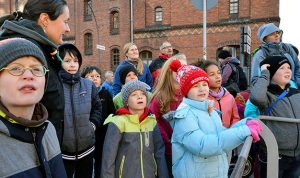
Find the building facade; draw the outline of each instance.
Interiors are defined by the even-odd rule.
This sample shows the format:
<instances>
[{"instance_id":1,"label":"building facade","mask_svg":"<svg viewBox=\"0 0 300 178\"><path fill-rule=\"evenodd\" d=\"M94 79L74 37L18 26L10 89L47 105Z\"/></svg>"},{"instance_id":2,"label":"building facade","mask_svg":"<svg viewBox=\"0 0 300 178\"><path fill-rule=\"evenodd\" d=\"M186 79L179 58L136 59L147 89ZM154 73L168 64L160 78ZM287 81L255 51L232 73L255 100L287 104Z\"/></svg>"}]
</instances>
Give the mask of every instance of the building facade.
<instances>
[{"instance_id":1,"label":"building facade","mask_svg":"<svg viewBox=\"0 0 300 178\"><path fill-rule=\"evenodd\" d=\"M114 69L124 58L123 49L124 44L133 40L137 45L139 49L141 58L148 63L159 55L159 46L164 41L170 41L175 49L180 52L186 54L189 64L202 58L203 54L203 44L202 11L195 8L192 3L192 0L135 0L84 0L80 1L76 0L67 0L71 15L70 25L71 31L65 38L66 41L76 44L82 53L84 58L83 65L93 65L100 66L102 70ZM239 56L240 52L240 26L248 25L251 29L251 49L255 49L260 44L257 37L257 30L263 24L271 22L279 25L280 20L279 15L279 0L218 0L217 4L212 8L207 10L207 59L216 59L217 51L223 48L229 49L234 55ZM8 3L1 4L0 15L14 10L16 0L7 0Z\"/></svg>"}]
</instances>

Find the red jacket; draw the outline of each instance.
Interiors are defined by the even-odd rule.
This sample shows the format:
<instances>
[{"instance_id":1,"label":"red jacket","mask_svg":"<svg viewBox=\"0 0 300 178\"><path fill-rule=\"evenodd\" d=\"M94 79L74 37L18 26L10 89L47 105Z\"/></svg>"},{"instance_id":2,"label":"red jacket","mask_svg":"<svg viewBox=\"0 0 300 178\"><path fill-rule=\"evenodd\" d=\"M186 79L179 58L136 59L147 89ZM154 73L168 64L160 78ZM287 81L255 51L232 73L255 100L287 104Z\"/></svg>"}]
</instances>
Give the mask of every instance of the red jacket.
<instances>
[{"instance_id":1,"label":"red jacket","mask_svg":"<svg viewBox=\"0 0 300 178\"><path fill-rule=\"evenodd\" d=\"M172 149L171 139L173 130L169 122L166 120L162 118L162 115L166 113L160 113L160 105L156 97L154 97L151 102L149 107L151 111L156 117L157 122L165 145L165 154L170 156L171 155L172 155ZM176 102L171 103L170 107L170 111L175 111L181 102L182 101L182 97L178 95L179 96L174 96L179 100Z\"/></svg>"}]
</instances>

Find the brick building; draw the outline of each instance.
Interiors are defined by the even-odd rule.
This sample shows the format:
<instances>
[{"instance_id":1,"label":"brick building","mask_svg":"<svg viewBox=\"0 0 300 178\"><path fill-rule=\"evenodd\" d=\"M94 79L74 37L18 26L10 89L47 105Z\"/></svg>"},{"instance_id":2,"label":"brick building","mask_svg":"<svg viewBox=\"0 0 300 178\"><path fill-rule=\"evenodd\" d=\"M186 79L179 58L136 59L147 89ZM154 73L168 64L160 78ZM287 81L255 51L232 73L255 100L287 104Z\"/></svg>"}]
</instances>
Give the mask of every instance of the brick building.
<instances>
[{"instance_id":1,"label":"brick building","mask_svg":"<svg viewBox=\"0 0 300 178\"><path fill-rule=\"evenodd\" d=\"M66 36L65 40L76 44L82 53L84 58L84 65L88 64L99 65L105 70L113 68L125 57L122 51L123 45L132 39L137 45L140 51L141 57L145 62L151 62L151 59L157 57L159 53L159 47L162 42L166 40L171 42L175 49L187 55L188 61L190 63L202 58L202 11L195 8L192 4L192 0L167 0L163 1L159 0L100 0L68 0L71 16L70 26L71 32ZM217 5L207 11L207 59L216 59L217 51L225 47L231 50L234 55L239 55L240 47L240 27L244 25L249 25L252 31L251 45L252 49L256 48L259 44L257 37L257 29L263 24L269 22L279 24L280 20L279 15L279 0L218 0ZM9 3L4 3L0 2L0 15L13 11L15 4L15 0L5 0ZM96 50L96 44L104 46L106 50ZM131 11L133 15L131 20ZM133 29L131 26L132 21Z\"/></svg>"}]
</instances>

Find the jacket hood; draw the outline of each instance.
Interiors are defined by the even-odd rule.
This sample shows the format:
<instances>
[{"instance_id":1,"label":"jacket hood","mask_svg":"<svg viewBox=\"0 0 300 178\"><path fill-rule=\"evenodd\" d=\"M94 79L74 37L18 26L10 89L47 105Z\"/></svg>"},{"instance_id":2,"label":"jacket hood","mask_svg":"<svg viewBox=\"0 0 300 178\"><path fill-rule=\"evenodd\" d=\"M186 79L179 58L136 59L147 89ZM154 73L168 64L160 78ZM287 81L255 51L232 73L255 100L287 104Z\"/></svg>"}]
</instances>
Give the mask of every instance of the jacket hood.
<instances>
[{"instance_id":1,"label":"jacket hood","mask_svg":"<svg viewBox=\"0 0 300 178\"><path fill-rule=\"evenodd\" d=\"M239 59L238 59L235 57L229 57L223 60L221 65L223 66L224 65L228 62L233 63L239 65L240 63Z\"/></svg>"},{"instance_id":2,"label":"jacket hood","mask_svg":"<svg viewBox=\"0 0 300 178\"><path fill-rule=\"evenodd\" d=\"M277 27L277 26L272 23L271 23L264 25L259 28L258 31L258 37L261 42L265 42L262 40L267 36L274 32L279 31L282 33L282 30Z\"/></svg>"},{"instance_id":3,"label":"jacket hood","mask_svg":"<svg viewBox=\"0 0 300 178\"><path fill-rule=\"evenodd\" d=\"M123 108L119 108L116 112L116 115L133 115L129 110L128 108L122 107ZM144 110L143 114L140 116L139 121L142 122L147 116L151 114L149 111L149 109L147 106Z\"/></svg>"},{"instance_id":4,"label":"jacket hood","mask_svg":"<svg viewBox=\"0 0 300 178\"><path fill-rule=\"evenodd\" d=\"M19 34L26 37L31 38L35 40L41 44L47 46L51 49L50 53L55 52L57 48L57 45L50 40L44 32L41 26L38 25L35 21L24 19L23 19L19 21L10 21L6 20L1 27L0 32L1 39L2 38L10 37L12 35Z\"/></svg>"},{"instance_id":5,"label":"jacket hood","mask_svg":"<svg viewBox=\"0 0 300 178\"><path fill-rule=\"evenodd\" d=\"M35 108L33 114L32 119L30 120L20 117L18 117L9 112L4 105L0 101L0 109L1 117L9 122L13 124L20 125L27 127L37 127L41 125L46 121L48 117L48 113L46 109L43 105L39 103L35 105ZM9 131L5 128L0 127L0 132L4 133L9 135Z\"/></svg>"}]
</instances>

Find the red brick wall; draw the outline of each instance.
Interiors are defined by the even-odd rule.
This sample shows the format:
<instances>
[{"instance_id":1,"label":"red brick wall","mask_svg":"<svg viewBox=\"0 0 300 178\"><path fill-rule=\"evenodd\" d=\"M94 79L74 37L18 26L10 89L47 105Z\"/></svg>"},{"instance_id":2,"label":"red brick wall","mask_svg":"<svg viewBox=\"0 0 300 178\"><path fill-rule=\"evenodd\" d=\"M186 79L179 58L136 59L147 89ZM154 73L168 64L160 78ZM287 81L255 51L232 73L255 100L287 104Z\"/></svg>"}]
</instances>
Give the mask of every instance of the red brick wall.
<instances>
[{"instance_id":1,"label":"red brick wall","mask_svg":"<svg viewBox=\"0 0 300 178\"><path fill-rule=\"evenodd\" d=\"M202 12L191 5L191 0L180 0L182 1L167 0L163 1L159 0L139 0L134 2L134 41L138 46L140 50L148 50L152 52L154 58L158 56L160 44L165 40L169 40L177 50L186 54L190 62L194 61L202 57ZM256 48L259 44L257 37L257 30L262 24L270 22L279 23L279 0L239 0L239 10L238 19L230 19L229 14L229 0L218 0L218 4L213 8L207 11L207 51L208 59L215 59L217 49L224 46L239 45L240 35L240 26L245 25L250 25L252 32L252 49ZM100 1L92 0L93 11L94 11L99 28L99 38L100 44L106 47L105 51L100 50L100 65L102 70L110 69L110 50L115 47L119 49L121 54L120 59L124 58L122 51L123 45L130 41L130 0L114 0ZM98 59L96 45L98 43L97 34L97 30L94 17L91 21L84 21L83 17L83 1L73 0L67 0L69 7L71 16L70 25L71 31L67 36L70 42L75 43L83 54L84 61L83 67L89 64L98 65ZM117 35L110 35L110 13L112 9L118 9L120 16L120 33ZM88 56L84 55L84 34L90 31L93 35L93 55ZM0 1L0 15L9 13L12 8L14 11L14 0L7 0L4 2ZM155 23L155 7L163 7L163 20L162 25L163 29Z\"/></svg>"}]
</instances>

